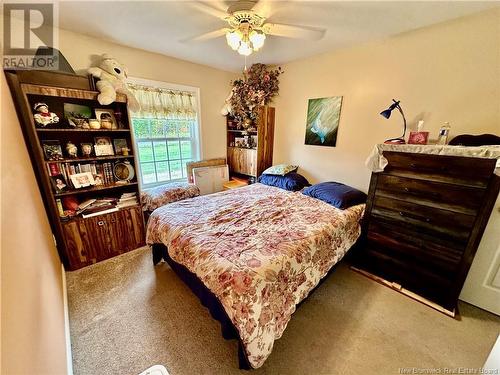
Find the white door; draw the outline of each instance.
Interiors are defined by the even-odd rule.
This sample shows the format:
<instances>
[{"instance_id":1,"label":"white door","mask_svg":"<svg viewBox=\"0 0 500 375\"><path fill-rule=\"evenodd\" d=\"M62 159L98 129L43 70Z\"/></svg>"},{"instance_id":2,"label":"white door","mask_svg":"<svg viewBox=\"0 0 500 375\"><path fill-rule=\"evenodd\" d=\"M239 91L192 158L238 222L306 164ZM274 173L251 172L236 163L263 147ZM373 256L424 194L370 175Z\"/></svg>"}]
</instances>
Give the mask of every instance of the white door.
<instances>
[{"instance_id":1,"label":"white door","mask_svg":"<svg viewBox=\"0 0 500 375\"><path fill-rule=\"evenodd\" d=\"M481 241L459 298L464 301L494 313L500 316L500 194L497 199Z\"/></svg>"}]
</instances>

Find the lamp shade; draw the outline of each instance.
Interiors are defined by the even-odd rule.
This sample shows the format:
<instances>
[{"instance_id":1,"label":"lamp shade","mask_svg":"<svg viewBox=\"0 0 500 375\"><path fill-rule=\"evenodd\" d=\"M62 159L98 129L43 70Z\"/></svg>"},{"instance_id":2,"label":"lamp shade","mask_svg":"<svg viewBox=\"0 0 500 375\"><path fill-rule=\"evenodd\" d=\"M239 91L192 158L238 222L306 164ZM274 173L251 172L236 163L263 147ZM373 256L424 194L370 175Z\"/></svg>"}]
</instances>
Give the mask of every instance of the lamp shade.
<instances>
[{"instance_id":1,"label":"lamp shade","mask_svg":"<svg viewBox=\"0 0 500 375\"><path fill-rule=\"evenodd\" d=\"M379 114L381 115L387 119L389 119L391 115L392 111L393 110L388 109L383 111Z\"/></svg>"}]
</instances>

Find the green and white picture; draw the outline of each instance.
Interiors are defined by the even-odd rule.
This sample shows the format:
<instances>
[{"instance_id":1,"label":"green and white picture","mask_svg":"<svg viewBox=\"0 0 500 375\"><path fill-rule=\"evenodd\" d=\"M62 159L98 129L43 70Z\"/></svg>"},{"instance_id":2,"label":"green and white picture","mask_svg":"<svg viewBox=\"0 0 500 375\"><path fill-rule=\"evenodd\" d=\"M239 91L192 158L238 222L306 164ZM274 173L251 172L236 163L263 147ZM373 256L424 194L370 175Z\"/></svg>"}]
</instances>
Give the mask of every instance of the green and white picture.
<instances>
[{"instance_id":1,"label":"green and white picture","mask_svg":"<svg viewBox=\"0 0 500 375\"><path fill-rule=\"evenodd\" d=\"M334 147L336 146L337 136L342 103L342 96L336 96L334 97L309 99L308 105L307 118L305 141L305 145L314 145Z\"/></svg>"}]
</instances>

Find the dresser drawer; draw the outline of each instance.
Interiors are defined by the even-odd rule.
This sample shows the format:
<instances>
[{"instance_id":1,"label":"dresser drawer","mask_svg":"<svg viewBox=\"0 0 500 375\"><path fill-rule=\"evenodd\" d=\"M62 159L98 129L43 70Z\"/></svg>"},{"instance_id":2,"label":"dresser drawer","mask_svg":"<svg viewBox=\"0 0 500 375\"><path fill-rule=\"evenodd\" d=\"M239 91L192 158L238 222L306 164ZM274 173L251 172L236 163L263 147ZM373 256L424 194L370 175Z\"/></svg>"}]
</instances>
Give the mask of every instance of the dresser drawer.
<instances>
[{"instance_id":1,"label":"dresser drawer","mask_svg":"<svg viewBox=\"0 0 500 375\"><path fill-rule=\"evenodd\" d=\"M396 176L384 173L378 175L376 196L384 196L423 205L471 215L476 215L478 209L481 205L486 190L482 188L464 186L440 183Z\"/></svg>"},{"instance_id":2,"label":"dresser drawer","mask_svg":"<svg viewBox=\"0 0 500 375\"><path fill-rule=\"evenodd\" d=\"M396 283L407 289L424 297L450 310L454 308L455 301L450 297L449 293L452 288L454 278L450 278L446 273L436 273L427 268L423 268L414 263L403 261L378 250L377 248L367 248L358 262L359 267L380 277L390 282Z\"/></svg>"},{"instance_id":3,"label":"dresser drawer","mask_svg":"<svg viewBox=\"0 0 500 375\"><path fill-rule=\"evenodd\" d=\"M448 156L394 152L384 152L383 155L388 160L388 164L384 170L386 173L403 177L408 177L423 180L434 181L460 185L486 188L495 166L496 160L492 159L484 159L452 156Z\"/></svg>"},{"instance_id":4,"label":"dresser drawer","mask_svg":"<svg viewBox=\"0 0 500 375\"><path fill-rule=\"evenodd\" d=\"M443 236L447 238L459 241L461 243L466 243L469 237L471 229L475 222L475 217L473 216L416 204L395 199L391 199L383 196L375 196L371 214L376 217L382 217L392 222L396 225L407 226L414 228L417 233L421 232Z\"/></svg>"},{"instance_id":5,"label":"dresser drawer","mask_svg":"<svg viewBox=\"0 0 500 375\"><path fill-rule=\"evenodd\" d=\"M384 230L378 230L376 226L370 228L367 238L367 248L373 249L399 260L436 273L446 275L449 279L457 271L463 254L461 251L447 247L435 242L427 241L424 238L407 235L398 231Z\"/></svg>"}]
</instances>

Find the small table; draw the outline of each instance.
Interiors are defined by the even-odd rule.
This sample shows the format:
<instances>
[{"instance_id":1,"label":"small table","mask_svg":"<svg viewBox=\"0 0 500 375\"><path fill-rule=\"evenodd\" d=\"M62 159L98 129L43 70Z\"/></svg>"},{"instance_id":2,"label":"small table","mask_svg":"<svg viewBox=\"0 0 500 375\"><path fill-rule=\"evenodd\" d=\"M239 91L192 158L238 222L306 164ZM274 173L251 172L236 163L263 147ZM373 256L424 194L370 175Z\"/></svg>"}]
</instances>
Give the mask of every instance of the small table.
<instances>
[{"instance_id":1,"label":"small table","mask_svg":"<svg viewBox=\"0 0 500 375\"><path fill-rule=\"evenodd\" d=\"M223 190L228 190L237 188L245 186L249 185L248 184L247 182L239 180L235 180L233 179L223 184Z\"/></svg>"}]
</instances>

